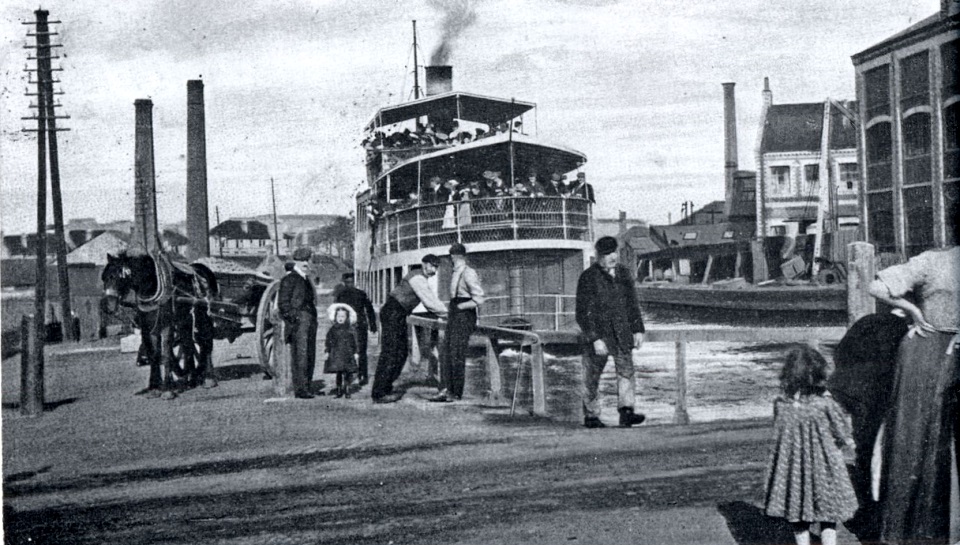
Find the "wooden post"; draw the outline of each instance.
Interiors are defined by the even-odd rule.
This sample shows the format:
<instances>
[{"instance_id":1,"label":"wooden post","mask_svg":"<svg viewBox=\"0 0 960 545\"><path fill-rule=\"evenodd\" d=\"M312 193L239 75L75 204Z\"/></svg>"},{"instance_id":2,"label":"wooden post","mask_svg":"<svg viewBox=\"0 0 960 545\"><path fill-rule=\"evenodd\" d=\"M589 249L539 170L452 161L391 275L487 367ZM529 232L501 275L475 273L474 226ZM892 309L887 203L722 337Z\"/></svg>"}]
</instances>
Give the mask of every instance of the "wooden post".
<instances>
[{"instance_id":1,"label":"wooden post","mask_svg":"<svg viewBox=\"0 0 960 545\"><path fill-rule=\"evenodd\" d=\"M422 355L420 345L420 340L416 326L409 324L408 327L408 334L410 341L410 349L409 351L411 368L418 374L423 371L422 366Z\"/></svg>"},{"instance_id":2,"label":"wooden post","mask_svg":"<svg viewBox=\"0 0 960 545\"><path fill-rule=\"evenodd\" d=\"M714 255L710 254L707 262L704 275L701 284L704 285L708 284L710 275L714 260Z\"/></svg>"},{"instance_id":3,"label":"wooden post","mask_svg":"<svg viewBox=\"0 0 960 545\"><path fill-rule=\"evenodd\" d=\"M753 272L753 276L752 280L754 284L768 280L769 276L768 265L766 261L763 239L751 241L752 264Z\"/></svg>"},{"instance_id":4,"label":"wooden post","mask_svg":"<svg viewBox=\"0 0 960 545\"><path fill-rule=\"evenodd\" d=\"M290 360L291 352L288 345L285 341L286 335L286 322L280 321L278 325L275 340L273 347L273 366L274 370L273 379L273 385L275 393L279 397L290 397L294 393L292 372L292 368Z\"/></svg>"},{"instance_id":5,"label":"wooden post","mask_svg":"<svg viewBox=\"0 0 960 545\"><path fill-rule=\"evenodd\" d=\"M42 416L44 400L44 364L43 339L38 336L37 328L34 323L35 315L27 315L22 317L21 324L21 376L20 399L20 413L25 416Z\"/></svg>"},{"instance_id":6,"label":"wooden post","mask_svg":"<svg viewBox=\"0 0 960 545\"><path fill-rule=\"evenodd\" d=\"M873 244L858 241L850 243L847 247L847 266L848 270L847 289L848 323L851 325L859 319L865 316L876 312L876 301L868 292L870 283L874 280L876 273L876 260Z\"/></svg>"},{"instance_id":7,"label":"wooden post","mask_svg":"<svg viewBox=\"0 0 960 545\"><path fill-rule=\"evenodd\" d=\"M502 390L501 372L496 348L494 345L494 341L490 336L485 336L487 374L490 386L489 401L495 405L499 405L502 399Z\"/></svg>"},{"instance_id":8,"label":"wooden post","mask_svg":"<svg viewBox=\"0 0 960 545\"><path fill-rule=\"evenodd\" d=\"M676 373L677 389L675 411L675 417L674 419L676 424L690 424L689 416L687 411L686 386L686 341L678 341L676 344Z\"/></svg>"},{"instance_id":9,"label":"wooden post","mask_svg":"<svg viewBox=\"0 0 960 545\"><path fill-rule=\"evenodd\" d=\"M542 416L546 416L544 373L544 363L543 346L539 342L532 345L531 356L531 380L533 392L533 411L535 415ZM520 355L522 359L522 352Z\"/></svg>"}]
</instances>

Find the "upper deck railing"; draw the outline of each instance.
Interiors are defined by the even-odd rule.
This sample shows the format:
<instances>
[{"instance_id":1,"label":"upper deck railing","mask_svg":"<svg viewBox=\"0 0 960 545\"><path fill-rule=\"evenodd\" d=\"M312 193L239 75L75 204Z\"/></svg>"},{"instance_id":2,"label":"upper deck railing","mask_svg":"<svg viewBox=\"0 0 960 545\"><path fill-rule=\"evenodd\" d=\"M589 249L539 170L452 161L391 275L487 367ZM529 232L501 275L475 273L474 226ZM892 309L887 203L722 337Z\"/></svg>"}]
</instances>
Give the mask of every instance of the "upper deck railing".
<instances>
[{"instance_id":1,"label":"upper deck railing","mask_svg":"<svg viewBox=\"0 0 960 545\"><path fill-rule=\"evenodd\" d=\"M576 197L524 197L497 197L419 206L387 213L377 221L374 227L374 247L383 254L450 245L454 242L470 243L548 239L583 241L592 241L592 204L588 199Z\"/></svg>"}]
</instances>

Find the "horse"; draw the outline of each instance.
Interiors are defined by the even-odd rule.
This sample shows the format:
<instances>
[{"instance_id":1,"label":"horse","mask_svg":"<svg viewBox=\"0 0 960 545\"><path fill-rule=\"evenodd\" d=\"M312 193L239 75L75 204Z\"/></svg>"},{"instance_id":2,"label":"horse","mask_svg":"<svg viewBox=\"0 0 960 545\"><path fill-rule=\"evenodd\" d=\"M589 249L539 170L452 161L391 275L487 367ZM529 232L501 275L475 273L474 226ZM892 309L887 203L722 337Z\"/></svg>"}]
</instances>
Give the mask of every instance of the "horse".
<instances>
[{"instance_id":1,"label":"horse","mask_svg":"<svg viewBox=\"0 0 960 545\"><path fill-rule=\"evenodd\" d=\"M209 301L216 291L216 280L198 268L174 263L163 252L153 256L145 254L134 255L122 252L116 256L110 255L101 277L104 289L100 307L106 314L113 314L122 306L135 308L136 324L141 330L141 349L138 358L144 358L150 367L148 387L144 391L150 396L169 400L176 398L175 374L183 378L186 386L192 388L202 384L205 389L217 386L213 373L212 357L214 334L213 322L209 314Z\"/></svg>"}]
</instances>

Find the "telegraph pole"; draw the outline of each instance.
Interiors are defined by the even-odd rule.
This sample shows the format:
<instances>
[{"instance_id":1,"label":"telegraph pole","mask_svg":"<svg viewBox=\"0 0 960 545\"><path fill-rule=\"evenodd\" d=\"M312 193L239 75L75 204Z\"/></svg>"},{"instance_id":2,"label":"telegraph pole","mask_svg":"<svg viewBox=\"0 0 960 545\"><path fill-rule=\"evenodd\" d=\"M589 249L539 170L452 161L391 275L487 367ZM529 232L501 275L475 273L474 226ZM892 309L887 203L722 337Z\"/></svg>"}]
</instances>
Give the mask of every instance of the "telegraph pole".
<instances>
[{"instance_id":1,"label":"telegraph pole","mask_svg":"<svg viewBox=\"0 0 960 545\"><path fill-rule=\"evenodd\" d=\"M272 197L273 215L273 219L275 234L275 255L280 256L279 247L279 243L278 226L277 217L275 195L274 180L271 176L271 191Z\"/></svg>"}]
</instances>

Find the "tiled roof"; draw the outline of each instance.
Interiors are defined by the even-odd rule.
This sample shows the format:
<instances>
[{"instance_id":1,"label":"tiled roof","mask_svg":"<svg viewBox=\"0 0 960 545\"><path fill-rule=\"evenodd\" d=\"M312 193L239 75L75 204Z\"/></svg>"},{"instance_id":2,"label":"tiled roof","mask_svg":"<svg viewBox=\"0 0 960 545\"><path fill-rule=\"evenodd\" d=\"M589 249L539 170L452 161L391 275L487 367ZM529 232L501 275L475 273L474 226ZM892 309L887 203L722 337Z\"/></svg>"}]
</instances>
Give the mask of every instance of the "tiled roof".
<instances>
[{"instance_id":1,"label":"tiled roof","mask_svg":"<svg viewBox=\"0 0 960 545\"><path fill-rule=\"evenodd\" d=\"M824 103L799 103L797 104L779 104L771 105L768 111L764 127L761 148L762 153L806 151L815 152L820 150ZM847 149L856 147L856 130L852 123L835 108L831 108L831 149ZM847 102L847 108L856 110L855 102Z\"/></svg>"},{"instance_id":2,"label":"tiled roof","mask_svg":"<svg viewBox=\"0 0 960 545\"><path fill-rule=\"evenodd\" d=\"M97 265L105 265L107 262L107 254L115 255L127 249L130 237L124 233L116 231L106 231L80 246L67 255L67 263L93 263Z\"/></svg>"},{"instance_id":3,"label":"tiled roof","mask_svg":"<svg viewBox=\"0 0 960 545\"><path fill-rule=\"evenodd\" d=\"M210 236L215 236L222 237L229 240L269 240L273 238L267 225L255 220L244 221L242 220L228 220L221 223L210 230ZM243 226L244 222L247 226L245 231Z\"/></svg>"}]
</instances>

